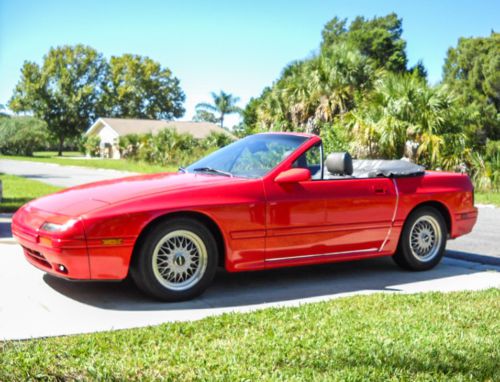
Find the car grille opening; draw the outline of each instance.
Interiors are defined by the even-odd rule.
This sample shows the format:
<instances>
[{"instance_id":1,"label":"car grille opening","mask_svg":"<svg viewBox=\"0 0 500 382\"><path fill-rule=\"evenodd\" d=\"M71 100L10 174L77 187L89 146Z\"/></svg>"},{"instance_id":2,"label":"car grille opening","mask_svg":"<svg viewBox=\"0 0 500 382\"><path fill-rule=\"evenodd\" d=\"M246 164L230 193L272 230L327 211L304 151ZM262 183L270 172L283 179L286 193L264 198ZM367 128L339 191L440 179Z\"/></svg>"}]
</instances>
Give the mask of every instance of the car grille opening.
<instances>
[{"instance_id":1,"label":"car grille opening","mask_svg":"<svg viewBox=\"0 0 500 382\"><path fill-rule=\"evenodd\" d=\"M23 246L23 248L25 255L30 257L33 260L42 266L49 269L53 269L51 265L41 253L39 252Z\"/></svg>"}]
</instances>

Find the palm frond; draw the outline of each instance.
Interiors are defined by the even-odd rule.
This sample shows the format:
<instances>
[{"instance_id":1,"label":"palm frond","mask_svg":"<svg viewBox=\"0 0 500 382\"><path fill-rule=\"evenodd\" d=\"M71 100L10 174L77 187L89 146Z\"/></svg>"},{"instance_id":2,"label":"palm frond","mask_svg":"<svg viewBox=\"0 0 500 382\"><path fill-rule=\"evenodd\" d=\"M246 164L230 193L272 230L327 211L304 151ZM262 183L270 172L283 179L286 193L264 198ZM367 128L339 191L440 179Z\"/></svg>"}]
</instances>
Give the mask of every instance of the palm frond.
<instances>
[{"instance_id":1,"label":"palm frond","mask_svg":"<svg viewBox=\"0 0 500 382\"><path fill-rule=\"evenodd\" d=\"M205 109L213 112L217 112L219 111L217 107L208 103L199 103L194 107L197 109Z\"/></svg>"}]
</instances>

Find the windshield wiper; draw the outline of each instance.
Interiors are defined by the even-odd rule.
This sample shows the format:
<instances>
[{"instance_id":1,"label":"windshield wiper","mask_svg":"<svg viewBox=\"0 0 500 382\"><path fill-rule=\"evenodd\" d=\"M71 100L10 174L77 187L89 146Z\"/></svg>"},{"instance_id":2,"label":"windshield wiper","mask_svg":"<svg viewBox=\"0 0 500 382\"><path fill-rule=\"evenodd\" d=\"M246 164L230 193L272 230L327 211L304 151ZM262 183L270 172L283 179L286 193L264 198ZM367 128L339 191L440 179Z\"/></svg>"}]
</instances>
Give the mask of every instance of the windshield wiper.
<instances>
[{"instance_id":1,"label":"windshield wiper","mask_svg":"<svg viewBox=\"0 0 500 382\"><path fill-rule=\"evenodd\" d=\"M224 171L209 167L201 167L193 169L194 172L205 172L217 174L230 177L233 177L233 174Z\"/></svg>"}]
</instances>

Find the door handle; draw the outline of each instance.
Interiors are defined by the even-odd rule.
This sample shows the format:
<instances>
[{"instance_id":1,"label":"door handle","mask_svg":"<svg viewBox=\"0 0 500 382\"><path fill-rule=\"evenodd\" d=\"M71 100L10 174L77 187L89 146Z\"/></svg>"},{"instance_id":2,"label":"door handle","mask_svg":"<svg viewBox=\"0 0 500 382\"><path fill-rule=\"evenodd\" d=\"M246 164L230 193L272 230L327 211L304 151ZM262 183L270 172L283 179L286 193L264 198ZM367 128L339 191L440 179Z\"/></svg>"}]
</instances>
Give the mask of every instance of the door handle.
<instances>
[{"instance_id":1,"label":"door handle","mask_svg":"<svg viewBox=\"0 0 500 382\"><path fill-rule=\"evenodd\" d=\"M385 187L379 187L375 186L371 189L373 190L375 194L386 194L387 190Z\"/></svg>"}]
</instances>

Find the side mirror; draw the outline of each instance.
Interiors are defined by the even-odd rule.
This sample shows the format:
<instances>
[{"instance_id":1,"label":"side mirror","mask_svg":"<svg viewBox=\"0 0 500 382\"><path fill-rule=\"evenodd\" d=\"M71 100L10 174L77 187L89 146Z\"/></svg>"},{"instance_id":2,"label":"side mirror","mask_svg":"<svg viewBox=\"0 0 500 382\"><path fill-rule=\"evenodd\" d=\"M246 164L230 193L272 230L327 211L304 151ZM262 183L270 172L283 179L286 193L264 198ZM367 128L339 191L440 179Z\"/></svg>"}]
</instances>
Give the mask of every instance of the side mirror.
<instances>
[{"instance_id":1,"label":"side mirror","mask_svg":"<svg viewBox=\"0 0 500 382\"><path fill-rule=\"evenodd\" d=\"M311 180L311 174L308 169L300 168L292 168L281 173L275 178L275 182L280 184L293 183L297 183Z\"/></svg>"}]
</instances>

